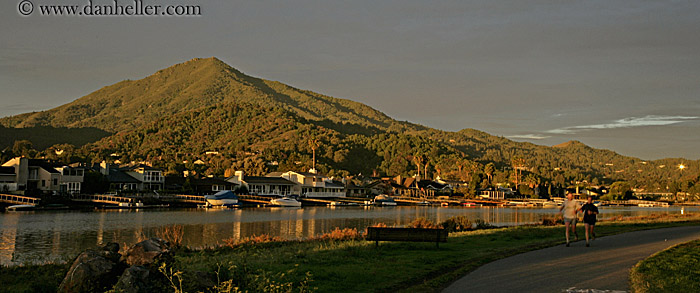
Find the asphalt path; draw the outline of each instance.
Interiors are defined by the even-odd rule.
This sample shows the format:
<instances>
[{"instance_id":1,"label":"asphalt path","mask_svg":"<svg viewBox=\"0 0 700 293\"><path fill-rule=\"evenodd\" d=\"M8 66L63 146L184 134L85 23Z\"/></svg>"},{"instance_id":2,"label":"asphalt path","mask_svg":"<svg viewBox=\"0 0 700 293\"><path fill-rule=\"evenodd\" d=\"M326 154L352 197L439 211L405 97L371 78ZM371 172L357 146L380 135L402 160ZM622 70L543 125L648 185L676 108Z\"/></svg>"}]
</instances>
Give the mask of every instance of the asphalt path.
<instances>
[{"instance_id":1,"label":"asphalt path","mask_svg":"<svg viewBox=\"0 0 700 293\"><path fill-rule=\"evenodd\" d=\"M570 247L562 245L516 255L487 264L466 275L449 286L442 292L611 292L628 291L628 278L630 268L640 261L657 252L677 244L700 238L700 226L690 226L659 229L632 232L598 238L591 242L591 247L585 247L585 241L572 242ZM583 236L583 228L578 235ZM563 227L561 233L564 238Z\"/></svg>"}]
</instances>

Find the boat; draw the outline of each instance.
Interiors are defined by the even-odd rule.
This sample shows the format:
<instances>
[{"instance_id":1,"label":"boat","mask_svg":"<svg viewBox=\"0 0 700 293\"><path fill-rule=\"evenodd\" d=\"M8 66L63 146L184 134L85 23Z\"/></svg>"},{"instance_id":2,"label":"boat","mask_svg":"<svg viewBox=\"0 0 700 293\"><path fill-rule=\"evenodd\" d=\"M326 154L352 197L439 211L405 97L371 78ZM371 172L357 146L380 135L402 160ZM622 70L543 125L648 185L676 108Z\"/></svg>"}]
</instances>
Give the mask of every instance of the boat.
<instances>
[{"instance_id":1,"label":"boat","mask_svg":"<svg viewBox=\"0 0 700 293\"><path fill-rule=\"evenodd\" d=\"M639 202L638 207L655 207L655 205L650 203L640 203Z\"/></svg>"},{"instance_id":2,"label":"boat","mask_svg":"<svg viewBox=\"0 0 700 293\"><path fill-rule=\"evenodd\" d=\"M220 191L215 194L211 195L206 195L205 198L208 204L212 206L235 206L239 205L238 196L231 191L226 190L224 191Z\"/></svg>"},{"instance_id":3,"label":"boat","mask_svg":"<svg viewBox=\"0 0 700 293\"><path fill-rule=\"evenodd\" d=\"M428 201L420 201L422 202L418 202L417 205L422 206L428 206L432 205L432 203Z\"/></svg>"},{"instance_id":4,"label":"boat","mask_svg":"<svg viewBox=\"0 0 700 293\"><path fill-rule=\"evenodd\" d=\"M282 198L277 198L270 200L270 204L273 205L283 207L301 207L301 202L300 202L293 198L289 197L280 197Z\"/></svg>"},{"instance_id":5,"label":"boat","mask_svg":"<svg viewBox=\"0 0 700 293\"><path fill-rule=\"evenodd\" d=\"M6 210L7 211L24 211L33 210L37 207L34 205L23 205L19 204L21 205L12 205L7 207Z\"/></svg>"},{"instance_id":6,"label":"boat","mask_svg":"<svg viewBox=\"0 0 700 293\"><path fill-rule=\"evenodd\" d=\"M462 203L463 207L481 207L482 205L483 204L479 204L472 202L464 202L466 203Z\"/></svg>"},{"instance_id":7,"label":"boat","mask_svg":"<svg viewBox=\"0 0 700 293\"><path fill-rule=\"evenodd\" d=\"M442 202L441 205L441 207L448 207L449 205L449 203L447 202Z\"/></svg>"},{"instance_id":8,"label":"boat","mask_svg":"<svg viewBox=\"0 0 700 293\"><path fill-rule=\"evenodd\" d=\"M377 195L374 199L374 203L375 205L386 206L396 206L397 204L392 197L389 196L384 194L379 194L381 195Z\"/></svg>"},{"instance_id":9,"label":"boat","mask_svg":"<svg viewBox=\"0 0 700 293\"><path fill-rule=\"evenodd\" d=\"M552 201L548 201L543 203L543 208L555 208L559 207L559 204L556 202Z\"/></svg>"}]
</instances>

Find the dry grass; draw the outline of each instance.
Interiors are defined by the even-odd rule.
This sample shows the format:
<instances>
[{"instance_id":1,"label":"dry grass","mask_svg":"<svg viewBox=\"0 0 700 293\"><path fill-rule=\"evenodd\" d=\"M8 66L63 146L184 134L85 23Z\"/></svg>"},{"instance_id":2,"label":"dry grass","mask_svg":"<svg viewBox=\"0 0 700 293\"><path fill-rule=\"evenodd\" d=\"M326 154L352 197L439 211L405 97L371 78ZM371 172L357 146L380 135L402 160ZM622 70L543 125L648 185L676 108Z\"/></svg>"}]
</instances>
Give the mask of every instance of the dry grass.
<instances>
[{"instance_id":1,"label":"dry grass","mask_svg":"<svg viewBox=\"0 0 700 293\"><path fill-rule=\"evenodd\" d=\"M336 227L333 231L319 235L314 239L327 240L345 240L362 239L365 237L360 233L358 232L356 228L347 228L341 229Z\"/></svg>"},{"instance_id":2,"label":"dry grass","mask_svg":"<svg viewBox=\"0 0 700 293\"><path fill-rule=\"evenodd\" d=\"M265 243L276 242L282 242L285 240L280 237L267 235L268 234L263 234L259 235L254 235L249 237L245 237L240 239L236 239L230 238L222 240L224 242L224 246L232 248L244 245L252 245Z\"/></svg>"},{"instance_id":3,"label":"dry grass","mask_svg":"<svg viewBox=\"0 0 700 293\"><path fill-rule=\"evenodd\" d=\"M424 218L418 218L413 221L406 226L409 228L416 228L435 229L439 229L440 227L431 221Z\"/></svg>"},{"instance_id":4,"label":"dry grass","mask_svg":"<svg viewBox=\"0 0 700 293\"><path fill-rule=\"evenodd\" d=\"M184 229L182 225L174 225L170 226L166 226L159 228L156 232L156 236L169 242L172 247L180 247L182 242L184 233Z\"/></svg>"}]
</instances>

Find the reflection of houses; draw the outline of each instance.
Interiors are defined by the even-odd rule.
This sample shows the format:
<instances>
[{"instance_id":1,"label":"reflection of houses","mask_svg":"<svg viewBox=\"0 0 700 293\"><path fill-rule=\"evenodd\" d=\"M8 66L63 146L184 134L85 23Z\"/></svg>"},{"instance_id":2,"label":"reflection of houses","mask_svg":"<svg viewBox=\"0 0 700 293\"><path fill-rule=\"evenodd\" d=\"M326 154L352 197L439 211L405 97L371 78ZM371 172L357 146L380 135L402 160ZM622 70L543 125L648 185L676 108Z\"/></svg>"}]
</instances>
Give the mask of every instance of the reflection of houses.
<instances>
[{"instance_id":1,"label":"reflection of houses","mask_svg":"<svg viewBox=\"0 0 700 293\"><path fill-rule=\"evenodd\" d=\"M293 191L294 192L298 191L302 196L311 197L345 197L344 186L334 182L329 178L319 174L307 172L300 172L288 171L280 175L281 177L290 181L296 184Z\"/></svg>"},{"instance_id":2,"label":"reflection of houses","mask_svg":"<svg viewBox=\"0 0 700 293\"><path fill-rule=\"evenodd\" d=\"M55 193L61 191L66 192L79 193L84 176L84 168L63 166L57 168L47 161L36 159L30 159L22 157L16 157L3 164L2 173L0 177L1 189L4 191L9 191L26 190L30 191L35 190Z\"/></svg>"},{"instance_id":3,"label":"reflection of houses","mask_svg":"<svg viewBox=\"0 0 700 293\"><path fill-rule=\"evenodd\" d=\"M236 171L233 176L227 179L227 181L244 186L248 189L249 193L257 195L286 196L292 194L296 184L280 176L281 173L272 173L267 176L245 176L243 171Z\"/></svg>"}]
</instances>

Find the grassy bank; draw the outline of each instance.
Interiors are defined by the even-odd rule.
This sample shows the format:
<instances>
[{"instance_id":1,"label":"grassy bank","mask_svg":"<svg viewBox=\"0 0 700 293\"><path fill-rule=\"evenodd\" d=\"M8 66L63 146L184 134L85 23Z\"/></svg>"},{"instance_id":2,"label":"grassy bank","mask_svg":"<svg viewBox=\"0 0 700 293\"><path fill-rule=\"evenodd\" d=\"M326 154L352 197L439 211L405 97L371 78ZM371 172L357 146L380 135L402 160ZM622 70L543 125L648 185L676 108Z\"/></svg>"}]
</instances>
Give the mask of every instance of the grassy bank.
<instances>
[{"instance_id":1,"label":"grassy bank","mask_svg":"<svg viewBox=\"0 0 700 293\"><path fill-rule=\"evenodd\" d=\"M656 254L638 263L630 272L630 287L633 292L643 293L644 292L697 292L700 287L700 239L677 245Z\"/></svg>"},{"instance_id":2,"label":"grassy bank","mask_svg":"<svg viewBox=\"0 0 700 293\"><path fill-rule=\"evenodd\" d=\"M436 249L434 243L383 242L376 248L373 243L361 239L335 240L351 233L339 233L334 237L305 241L268 242L264 239L250 239L245 243L231 243L215 249L199 250L178 249L174 261L167 269L169 272L182 274L172 274L173 283L185 292L235 292L236 286L240 291L259 292L365 292L386 291L433 292L485 263L519 253L564 243L563 226L526 226L451 233L448 241ZM638 230L700 224L699 216L675 216L617 219L600 222L596 231L599 237ZM0 275L2 283L14 286L12 275L35 275L33 268L2 268ZM59 282L67 267L57 267L41 271L46 277L59 276L54 283ZM22 292L23 287L12 287L14 292ZM215 280L210 283L202 280Z\"/></svg>"}]
</instances>

